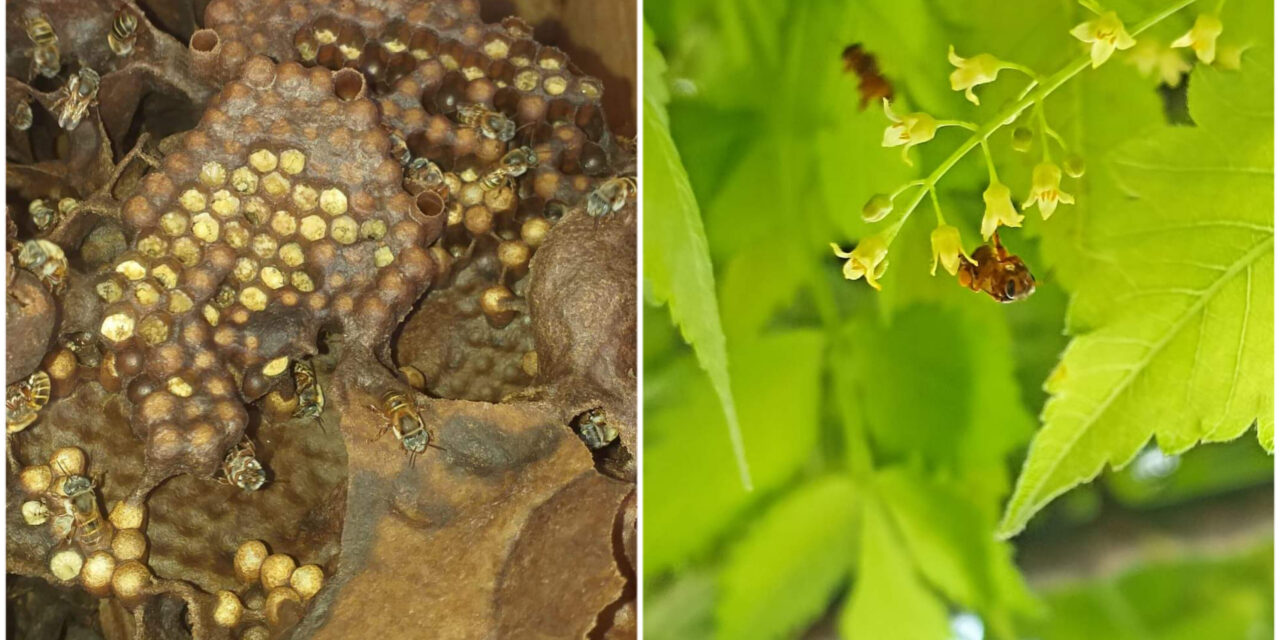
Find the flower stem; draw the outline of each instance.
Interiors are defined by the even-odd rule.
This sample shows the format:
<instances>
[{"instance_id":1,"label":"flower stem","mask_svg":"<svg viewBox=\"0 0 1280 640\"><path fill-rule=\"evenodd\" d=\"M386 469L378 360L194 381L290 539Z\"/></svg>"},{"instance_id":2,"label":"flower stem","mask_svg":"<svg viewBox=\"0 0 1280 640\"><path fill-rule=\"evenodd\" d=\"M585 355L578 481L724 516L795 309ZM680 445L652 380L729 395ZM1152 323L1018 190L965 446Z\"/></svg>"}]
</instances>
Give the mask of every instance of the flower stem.
<instances>
[{"instance_id":1,"label":"flower stem","mask_svg":"<svg viewBox=\"0 0 1280 640\"><path fill-rule=\"evenodd\" d=\"M945 225L946 221L943 215L935 188L930 185L929 191L934 208L937 220L939 226Z\"/></svg>"},{"instance_id":2,"label":"flower stem","mask_svg":"<svg viewBox=\"0 0 1280 640\"><path fill-rule=\"evenodd\" d=\"M1086 53L1071 62L1039 84L1039 88L1027 93L1023 97L1007 106L981 126L946 158L925 178L923 184L930 189L956 164L978 145L986 140L1006 122L1012 121L1031 105L1043 100L1079 73L1090 67L1092 58ZM1196 1L1192 0L1176 0L1165 8L1153 14L1135 26L1131 33L1136 36ZM886 242L891 243L920 202L928 189L921 189L900 215L884 233Z\"/></svg>"},{"instance_id":3,"label":"flower stem","mask_svg":"<svg viewBox=\"0 0 1280 640\"><path fill-rule=\"evenodd\" d=\"M999 182L997 173L987 140L983 139L981 142L981 146L989 172L989 180L991 184Z\"/></svg>"}]
</instances>

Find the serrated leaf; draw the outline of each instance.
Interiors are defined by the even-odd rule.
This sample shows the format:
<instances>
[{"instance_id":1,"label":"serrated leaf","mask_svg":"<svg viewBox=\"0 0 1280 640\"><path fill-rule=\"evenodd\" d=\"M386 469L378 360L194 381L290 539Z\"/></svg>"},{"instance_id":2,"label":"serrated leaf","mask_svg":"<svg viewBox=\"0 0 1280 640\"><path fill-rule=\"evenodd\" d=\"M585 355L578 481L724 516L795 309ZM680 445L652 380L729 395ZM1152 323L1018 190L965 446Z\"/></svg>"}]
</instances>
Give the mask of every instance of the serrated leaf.
<instances>
[{"instance_id":1,"label":"serrated leaf","mask_svg":"<svg viewBox=\"0 0 1280 640\"><path fill-rule=\"evenodd\" d=\"M805 623L817 617L828 605L835 590L851 569L857 512L857 490L847 477L829 476L806 484L787 495L756 519L751 529L730 550L720 577L720 597L717 603L718 637L728 639L742 639L791 637Z\"/></svg>"},{"instance_id":2,"label":"serrated leaf","mask_svg":"<svg viewBox=\"0 0 1280 640\"><path fill-rule=\"evenodd\" d=\"M643 194L645 205L644 228L644 255L645 277L655 298L669 307L673 319L686 341L693 347L699 363L711 379L727 423L730 444L738 465L740 480L746 488L751 485L737 413L730 385L724 334L721 327L713 274L699 211L678 152L665 125L665 114L653 95L646 95L644 106L644 136L645 140ZM650 41L646 49L646 64L659 64L660 56Z\"/></svg>"},{"instance_id":3,"label":"serrated leaf","mask_svg":"<svg viewBox=\"0 0 1280 640\"><path fill-rule=\"evenodd\" d=\"M673 370L676 388L663 395L665 402L645 406L644 481L644 571L647 577L658 576L707 552L758 495L776 488L793 477L813 453L818 437L818 412L823 335L808 330L772 333L755 341L734 343L730 370L739 393L745 438L761 444L747 450L758 492L748 494L737 480L732 453L723 441L724 418L708 379L691 373L692 361ZM656 379L646 370L646 387L669 385L665 375Z\"/></svg>"},{"instance_id":4,"label":"serrated leaf","mask_svg":"<svg viewBox=\"0 0 1280 640\"><path fill-rule=\"evenodd\" d=\"M884 506L874 499L868 499L862 512L861 543L854 588L840 615L839 626L842 638L892 638L896 640L939 640L948 636L948 617L945 605L922 582L908 553L899 540Z\"/></svg>"},{"instance_id":5,"label":"serrated leaf","mask_svg":"<svg viewBox=\"0 0 1280 640\"><path fill-rule=\"evenodd\" d=\"M1043 412L1044 427L1035 438L999 532L1006 537L1018 533L1038 510L1062 492L1097 475L1105 464L1125 465L1153 434L1164 451L1178 453L1201 441L1226 441L1237 437L1257 421L1259 440L1270 450L1273 434L1273 126L1270 120L1271 51L1246 56L1242 72L1226 72L1201 66L1193 73L1189 92L1197 127L1171 127L1118 151L1110 165L1126 194L1091 208L1092 247L1108 256L1103 265L1082 278L1074 303L1107 310L1093 318L1097 328L1073 339L1050 382L1052 395ZM1251 135L1239 136L1238 116L1252 120ZM1201 91L1215 91L1218 101L1206 101Z\"/></svg>"}]
</instances>

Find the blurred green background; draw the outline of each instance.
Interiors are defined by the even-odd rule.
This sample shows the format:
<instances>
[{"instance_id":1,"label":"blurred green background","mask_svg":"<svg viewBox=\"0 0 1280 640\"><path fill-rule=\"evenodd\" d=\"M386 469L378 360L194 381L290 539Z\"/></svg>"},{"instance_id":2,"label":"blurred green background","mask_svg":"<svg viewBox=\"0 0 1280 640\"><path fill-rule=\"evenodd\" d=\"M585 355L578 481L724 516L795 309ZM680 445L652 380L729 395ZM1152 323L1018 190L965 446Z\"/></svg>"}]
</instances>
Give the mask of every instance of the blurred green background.
<instances>
[{"instance_id":1,"label":"blurred green background","mask_svg":"<svg viewBox=\"0 0 1280 640\"><path fill-rule=\"evenodd\" d=\"M975 109L947 85L949 43L964 55L987 52L1051 73L1082 51L1067 32L1089 14L1075 2L884 0L803 3L780 0L645 0L645 141L646 263L658 252L690 250L681 246L654 246L653 208L683 201L704 226L730 377L755 490L747 493L739 481L723 412L712 383L662 305L671 293L649 291L644 323L644 626L646 638L1094 639L1272 638L1272 460L1251 436L1170 457L1148 447L1131 464L1058 498L1010 543L993 535L1047 395L1041 389L1069 339L1063 331L1072 281L1090 259L1067 242L1078 207L1062 207L1047 224L1029 211L1025 228L1001 236L1038 276L1038 291L1025 302L1003 306L929 270L933 215L926 202L898 237L881 293L843 279L828 242L848 248L870 228L858 215L865 200L933 169L967 134L950 128L914 153L914 168L880 143L887 121L878 104L859 110L858 79L842 69L841 51L856 42L873 54L895 90L895 107L982 122L1026 84L1017 77L979 88L982 105ZM1147 128L1185 120L1185 89L1162 87L1132 64L1116 60L1081 76L1049 104L1061 132L1092 118L1086 161ZM976 246L987 170L975 152L941 181L941 205L970 248ZM1037 159L1009 151L1007 129L992 140L1001 174L1019 201ZM1149 32L1167 43L1191 27L1194 7ZM1115 4L1126 20L1166 3L1135 1ZM1229 29L1270 30L1272 23L1243 25L1223 13ZM679 189L686 172L693 199Z\"/></svg>"}]
</instances>

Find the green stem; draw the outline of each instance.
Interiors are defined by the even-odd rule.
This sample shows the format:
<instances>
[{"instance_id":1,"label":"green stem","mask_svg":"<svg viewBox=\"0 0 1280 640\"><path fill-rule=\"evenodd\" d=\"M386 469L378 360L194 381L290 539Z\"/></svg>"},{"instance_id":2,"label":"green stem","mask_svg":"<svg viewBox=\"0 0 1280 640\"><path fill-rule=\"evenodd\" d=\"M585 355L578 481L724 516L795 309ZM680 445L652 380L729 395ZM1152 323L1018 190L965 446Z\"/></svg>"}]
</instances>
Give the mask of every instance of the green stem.
<instances>
[{"instance_id":1,"label":"green stem","mask_svg":"<svg viewBox=\"0 0 1280 640\"><path fill-rule=\"evenodd\" d=\"M949 126L961 127L970 131L977 131L979 127L977 124L965 121L957 120L936 120L937 128L941 128Z\"/></svg>"},{"instance_id":2,"label":"green stem","mask_svg":"<svg viewBox=\"0 0 1280 640\"><path fill-rule=\"evenodd\" d=\"M1002 68L1018 71L1026 75L1033 80L1038 82L1042 79L1039 73L1024 65L1012 62L1002 61Z\"/></svg>"},{"instance_id":3,"label":"green stem","mask_svg":"<svg viewBox=\"0 0 1280 640\"><path fill-rule=\"evenodd\" d=\"M930 186L929 190L932 202L935 210L937 221L939 226L945 225L946 221L941 209L936 191L937 190Z\"/></svg>"},{"instance_id":4,"label":"green stem","mask_svg":"<svg viewBox=\"0 0 1280 640\"><path fill-rule=\"evenodd\" d=\"M1088 54L1084 54L1044 80L1038 88L1003 109L985 123L957 148L924 179L924 185L931 188L956 164L978 145L986 140L1006 122L1012 121L1031 105L1043 100L1079 73L1090 67L1091 59ZM1176 0L1170 5L1139 23L1130 34L1137 36L1197 0ZM885 232L885 240L890 244L924 196L927 189L921 189L903 212Z\"/></svg>"},{"instance_id":5,"label":"green stem","mask_svg":"<svg viewBox=\"0 0 1280 640\"><path fill-rule=\"evenodd\" d=\"M995 164L986 139L981 140L981 146L988 169L989 173L989 182L993 184L999 182Z\"/></svg>"},{"instance_id":6,"label":"green stem","mask_svg":"<svg viewBox=\"0 0 1280 640\"><path fill-rule=\"evenodd\" d=\"M1046 163L1051 161L1051 157L1049 143L1049 137L1050 131L1046 116L1043 102L1038 102L1035 106L1037 116L1040 126L1042 150L1042 160Z\"/></svg>"}]
</instances>

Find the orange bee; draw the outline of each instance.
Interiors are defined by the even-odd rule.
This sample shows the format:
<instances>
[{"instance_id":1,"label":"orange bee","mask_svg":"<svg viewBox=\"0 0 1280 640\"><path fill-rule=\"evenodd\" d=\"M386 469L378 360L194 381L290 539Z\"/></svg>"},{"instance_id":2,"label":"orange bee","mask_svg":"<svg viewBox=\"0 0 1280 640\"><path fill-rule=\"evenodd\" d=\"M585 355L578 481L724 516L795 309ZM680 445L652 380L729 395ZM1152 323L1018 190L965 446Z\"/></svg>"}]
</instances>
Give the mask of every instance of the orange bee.
<instances>
[{"instance_id":1,"label":"orange bee","mask_svg":"<svg viewBox=\"0 0 1280 640\"><path fill-rule=\"evenodd\" d=\"M1001 243L997 232L993 237L991 245L983 245L974 250L972 257L976 264L962 260L957 274L958 282L974 291L983 291L999 302L1011 302L1025 299L1035 292L1035 279L1026 265L1019 257L1008 252Z\"/></svg>"}]
</instances>

